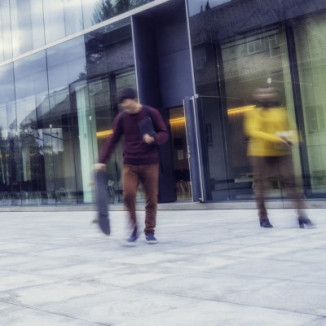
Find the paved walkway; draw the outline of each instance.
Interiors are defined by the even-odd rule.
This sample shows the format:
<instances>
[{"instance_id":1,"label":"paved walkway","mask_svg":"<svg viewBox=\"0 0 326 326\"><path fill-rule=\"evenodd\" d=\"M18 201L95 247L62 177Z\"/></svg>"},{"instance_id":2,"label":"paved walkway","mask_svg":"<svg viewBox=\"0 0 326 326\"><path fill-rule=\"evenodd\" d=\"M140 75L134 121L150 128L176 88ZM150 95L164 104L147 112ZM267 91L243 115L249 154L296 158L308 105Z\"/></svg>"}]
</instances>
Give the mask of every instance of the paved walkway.
<instances>
[{"instance_id":1,"label":"paved walkway","mask_svg":"<svg viewBox=\"0 0 326 326\"><path fill-rule=\"evenodd\" d=\"M131 326L243 326L322 326L326 325L326 211L321 209L309 210L309 215L317 225L317 229L307 230L297 228L293 210L273 210L269 213L274 229L262 229L258 226L255 210L197 210L159 211L157 235L161 243L155 245L147 245L142 236L134 247L126 247L123 240L126 236L125 211L115 211L111 212L112 236L106 237L99 232L96 225L89 223L94 216L94 212L2 212L0 218L0 326L83 326L106 325ZM139 212L142 221L144 212Z\"/></svg>"}]
</instances>

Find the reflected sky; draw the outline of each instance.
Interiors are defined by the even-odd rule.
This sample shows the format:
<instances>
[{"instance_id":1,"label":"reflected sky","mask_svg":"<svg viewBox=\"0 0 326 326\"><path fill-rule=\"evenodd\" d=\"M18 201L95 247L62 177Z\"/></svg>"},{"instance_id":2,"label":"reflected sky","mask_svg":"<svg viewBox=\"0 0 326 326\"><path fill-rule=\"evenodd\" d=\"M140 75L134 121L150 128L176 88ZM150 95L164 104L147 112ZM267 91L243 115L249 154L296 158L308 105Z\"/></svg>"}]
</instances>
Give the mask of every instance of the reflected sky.
<instances>
[{"instance_id":1,"label":"reflected sky","mask_svg":"<svg viewBox=\"0 0 326 326\"><path fill-rule=\"evenodd\" d=\"M195 15L199 13L206 8L207 0L188 0L189 15L191 16ZM209 4L211 8L221 5L225 3L231 2L231 0L209 0Z\"/></svg>"},{"instance_id":2,"label":"reflected sky","mask_svg":"<svg viewBox=\"0 0 326 326\"><path fill-rule=\"evenodd\" d=\"M58 40L66 36L73 34L116 15L128 10L152 1L154 0L134 0L129 2L114 0L108 0L105 2L102 0L30 0L0 0L0 63L3 61L37 48L41 46ZM112 10L107 9L112 7Z\"/></svg>"}]
</instances>

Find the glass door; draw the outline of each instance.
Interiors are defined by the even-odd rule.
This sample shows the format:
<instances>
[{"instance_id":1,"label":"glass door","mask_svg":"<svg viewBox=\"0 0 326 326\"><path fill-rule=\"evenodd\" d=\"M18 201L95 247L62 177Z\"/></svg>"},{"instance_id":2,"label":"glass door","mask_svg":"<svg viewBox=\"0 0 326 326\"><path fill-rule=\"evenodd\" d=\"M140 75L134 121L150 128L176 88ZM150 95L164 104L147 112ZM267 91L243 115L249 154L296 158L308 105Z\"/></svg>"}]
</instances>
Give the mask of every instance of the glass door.
<instances>
[{"instance_id":1,"label":"glass door","mask_svg":"<svg viewBox=\"0 0 326 326\"><path fill-rule=\"evenodd\" d=\"M259 87L272 86L278 89L281 94L281 105L286 107L293 124L296 120L293 98L292 80L290 72L289 58L286 34L282 25L265 28L248 33L225 42L221 46L220 53L223 66L224 83L223 90L225 97L222 104L228 151L227 158L229 179L234 189L231 193L231 198L240 199L247 199L252 198L252 174L250 164L247 155L246 137L243 130L243 122L246 112L254 109L254 102L252 98L253 91ZM294 151L295 169L297 176L301 176L300 154L297 146ZM272 182L272 191L268 194L272 197L282 197L278 182Z\"/></svg>"},{"instance_id":2,"label":"glass door","mask_svg":"<svg viewBox=\"0 0 326 326\"><path fill-rule=\"evenodd\" d=\"M261 29L225 40L221 43L213 43L211 49L215 47L215 56L206 54L206 64L215 67L216 79L215 84L204 83L204 76L200 76L200 68L197 73L197 80L203 83L197 87L199 94L195 100L198 117L198 126L201 140L200 144L203 168L203 177L207 200L217 201L224 200L246 200L254 198L253 189L254 188L252 171L249 159L247 155L247 139L243 129L244 119L247 112L254 109L255 104L252 98L253 91L257 88L271 85L277 88L282 95L282 106L286 107L289 115L294 124L296 120L295 109L286 34L282 26L275 26ZM299 147L295 147L293 153L296 175L301 178L301 167ZM270 197L281 198L282 194L278 182L272 182L273 187L269 193Z\"/></svg>"},{"instance_id":3,"label":"glass door","mask_svg":"<svg viewBox=\"0 0 326 326\"><path fill-rule=\"evenodd\" d=\"M221 109L221 101L220 97L214 96L199 96L194 99L198 116L198 131L201 136L200 141L202 174L201 178L204 186L203 192L206 200L209 201L216 201L225 200L230 197L230 183L227 162L227 157L228 149L226 145L226 136L223 112Z\"/></svg>"},{"instance_id":4,"label":"glass door","mask_svg":"<svg viewBox=\"0 0 326 326\"><path fill-rule=\"evenodd\" d=\"M184 110L183 106L178 108L169 109L169 123L171 130L173 163L174 168L175 176L177 199L179 201L189 201L192 197L189 164L187 146L186 132Z\"/></svg>"}]
</instances>

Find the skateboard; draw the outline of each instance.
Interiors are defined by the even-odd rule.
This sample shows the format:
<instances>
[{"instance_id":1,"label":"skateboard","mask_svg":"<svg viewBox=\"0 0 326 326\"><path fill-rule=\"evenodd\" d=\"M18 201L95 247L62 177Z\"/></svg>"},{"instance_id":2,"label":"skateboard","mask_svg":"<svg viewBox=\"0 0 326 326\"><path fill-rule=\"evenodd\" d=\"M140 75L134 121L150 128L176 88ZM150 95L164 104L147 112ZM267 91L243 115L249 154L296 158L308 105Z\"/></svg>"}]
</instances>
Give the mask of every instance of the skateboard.
<instances>
[{"instance_id":1,"label":"skateboard","mask_svg":"<svg viewBox=\"0 0 326 326\"><path fill-rule=\"evenodd\" d=\"M98 219L98 224L100 228L101 231L106 235L110 235L110 223L108 211L108 193L107 189L108 177L106 171L101 171L101 170L95 172L96 194L96 204Z\"/></svg>"}]
</instances>

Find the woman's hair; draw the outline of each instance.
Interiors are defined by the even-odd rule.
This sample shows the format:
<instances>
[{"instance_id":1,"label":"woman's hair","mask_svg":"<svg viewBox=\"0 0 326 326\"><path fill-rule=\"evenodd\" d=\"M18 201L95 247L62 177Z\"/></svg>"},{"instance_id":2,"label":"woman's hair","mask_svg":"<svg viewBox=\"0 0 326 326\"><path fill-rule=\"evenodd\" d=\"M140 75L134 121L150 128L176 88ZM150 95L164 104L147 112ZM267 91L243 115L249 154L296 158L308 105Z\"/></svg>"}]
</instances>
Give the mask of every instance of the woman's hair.
<instances>
[{"instance_id":1,"label":"woman's hair","mask_svg":"<svg viewBox=\"0 0 326 326\"><path fill-rule=\"evenodd\" d=\"M254 100L259 104L261 104L280 105L281 99L281 93L277 88L270 86L268 87L261 87L254 90L253 95Z\"/></svg>"}]
</instances>

